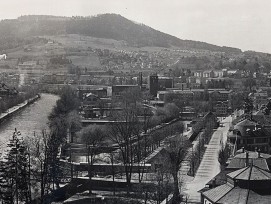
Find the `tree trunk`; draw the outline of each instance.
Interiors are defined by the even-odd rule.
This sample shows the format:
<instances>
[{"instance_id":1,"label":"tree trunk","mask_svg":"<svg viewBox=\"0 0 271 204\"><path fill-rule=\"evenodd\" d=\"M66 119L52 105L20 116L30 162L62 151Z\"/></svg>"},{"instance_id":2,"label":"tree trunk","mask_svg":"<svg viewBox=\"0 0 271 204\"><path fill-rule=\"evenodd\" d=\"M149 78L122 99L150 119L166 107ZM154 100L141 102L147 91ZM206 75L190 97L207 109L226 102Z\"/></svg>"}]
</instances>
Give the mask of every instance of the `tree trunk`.
<instances>
[{"instance_id":1,"label":"tree trunk","mask_svg":"<svg viewBox=\"0 0 271 204\"><path fill-rule=\"evenodd\" d=\"M179 204L181 200L179 188L178 177L178 171L174 171L176 172L172 172L173 179L174 185L174 190L173 195L172 204Z\"/></svg>"}]
</instances>

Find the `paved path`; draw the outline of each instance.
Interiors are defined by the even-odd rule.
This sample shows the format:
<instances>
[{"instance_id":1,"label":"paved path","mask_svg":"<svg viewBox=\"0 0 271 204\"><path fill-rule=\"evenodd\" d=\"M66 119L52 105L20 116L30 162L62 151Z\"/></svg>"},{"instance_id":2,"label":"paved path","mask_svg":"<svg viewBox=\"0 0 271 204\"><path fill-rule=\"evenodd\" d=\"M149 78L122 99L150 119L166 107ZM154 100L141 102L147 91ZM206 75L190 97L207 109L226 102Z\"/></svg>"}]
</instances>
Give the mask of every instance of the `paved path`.
<instances>
[{"instance_id":1,"label":"paved path","mask_svg":"<svg viewBox=\"0 0 271 204\"><path fill-rule=\"evenodd\" d=\"M200 193L196 192L205 187L205 184L209 181L216 175L220 172L220 165L218 161L218 154L220 147L221 149L221 144L227 140L227 134L229 127L230 122L232 117L228 117L222 121L224 127L220 127L214 132L210 141L207 147L200 165L196 174L196 175L192 181L184 181L184 187L183 192L187 194L188 196L188 201L191 203L199 203L200 201Z\"/></svg>"}]
</instances>

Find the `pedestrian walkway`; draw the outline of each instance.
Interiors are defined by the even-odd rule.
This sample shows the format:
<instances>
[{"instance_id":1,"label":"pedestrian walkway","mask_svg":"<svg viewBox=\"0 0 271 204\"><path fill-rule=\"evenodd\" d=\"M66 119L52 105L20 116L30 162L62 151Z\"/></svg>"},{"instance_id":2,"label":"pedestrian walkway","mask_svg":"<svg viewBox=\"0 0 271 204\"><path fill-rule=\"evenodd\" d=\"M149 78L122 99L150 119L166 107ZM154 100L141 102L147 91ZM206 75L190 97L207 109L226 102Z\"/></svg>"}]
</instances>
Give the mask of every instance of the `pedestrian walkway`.
<instances>
[{"instance_id":1,"label":"pedestrian walkway","mask_svg":"<svg viewBox=\"0 0 271 204\"><path fill-rule=\"evenodd\" d=\"M220 172L220 165L218 161L218 153L221 147L222 143L226 140L227 134L229 127L229 123L230 119L229 117L222 121L225 124L224 127L220 127L214 132L210 141L208 145L206 145L206 150L202 159L201 163L195 176L193 180L191 181L184 182L184 187L183 191L188 197L188 202L191 203L199 203L200 201L200 194L198 191L205 187L205 184L209 181L216 175Z\"/></svg>"}]
</instances>

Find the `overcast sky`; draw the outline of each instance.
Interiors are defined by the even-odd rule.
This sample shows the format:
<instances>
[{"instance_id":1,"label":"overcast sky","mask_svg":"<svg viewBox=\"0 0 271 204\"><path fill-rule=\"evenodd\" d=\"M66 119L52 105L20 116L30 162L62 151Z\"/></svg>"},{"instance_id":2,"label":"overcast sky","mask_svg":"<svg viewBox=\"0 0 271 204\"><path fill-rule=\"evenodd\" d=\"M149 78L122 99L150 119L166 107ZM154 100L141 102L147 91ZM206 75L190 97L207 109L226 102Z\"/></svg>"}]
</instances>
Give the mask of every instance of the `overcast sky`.
<instances>
[{"instance_id":1,"label":"overcast sky","mask_svg":"<svg viewBox=\"0 0 271 204\"><path fill-rule=\"evenodd\" d=\"M0 13L0 19L12 18L16 18L21 15L38 14L46 14L64 16L73 16L77 15L84 16L88 16L105 13L116 13L136 22L142 23L161 31L173 35L182 39L186 39L202 41L214 44L241 48L243 50L253 50L267 52L271 53L271 0L1 0Z\"/></svg>"}]
</instances>

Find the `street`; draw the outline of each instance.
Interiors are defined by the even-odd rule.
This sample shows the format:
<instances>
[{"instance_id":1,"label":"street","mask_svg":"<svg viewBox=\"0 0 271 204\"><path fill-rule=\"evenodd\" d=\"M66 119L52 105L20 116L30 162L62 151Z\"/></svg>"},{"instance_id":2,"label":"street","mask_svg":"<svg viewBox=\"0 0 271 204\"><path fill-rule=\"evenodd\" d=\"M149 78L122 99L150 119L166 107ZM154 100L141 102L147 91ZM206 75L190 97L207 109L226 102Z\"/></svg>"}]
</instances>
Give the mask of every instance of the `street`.
<instances>
[{"instance_id":1,"label":"street","mask_svg":"<svg viewBox=\"0 0 271 204\"><path fill-rule=\"evenodd\" d=\"M196 174L193 180L184 181L183 186L183 193L187 194L188 198L188 201L191 202L195 203L200 202L200 193L197 192L206 186L204 185L209 181L216 175L220 172L220 165L218 161L218 153L221 147L222 143L226 144L225 143L227 139L227 134L231 120L231 116L229 116L222 121L223 125L223 127L218 127L218 129L214 132L210 141L207 147L200 165Z\"/></svg>"}]
</instances>

